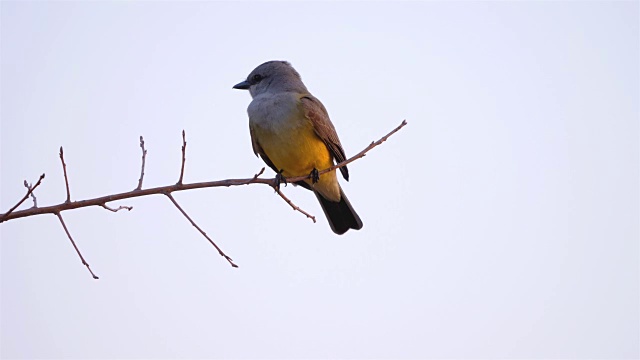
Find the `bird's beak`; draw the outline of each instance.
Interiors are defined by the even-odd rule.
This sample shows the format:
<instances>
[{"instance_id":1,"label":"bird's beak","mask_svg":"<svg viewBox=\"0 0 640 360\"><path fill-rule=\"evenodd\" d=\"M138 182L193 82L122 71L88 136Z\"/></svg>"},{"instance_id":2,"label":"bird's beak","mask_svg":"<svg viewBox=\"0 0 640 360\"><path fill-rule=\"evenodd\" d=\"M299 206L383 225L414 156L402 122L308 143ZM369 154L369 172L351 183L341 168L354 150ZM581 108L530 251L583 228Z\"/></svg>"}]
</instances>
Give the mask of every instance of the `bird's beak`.
<instances>
[{"instance_id":1,"label":"bird's beak","mask_svg":"<svg viewBox=\"0 0 640 360\"><path fill-rule=\"evenodd\" d=\"M233 86L234 89L238 89L245 90L249 89L250 85L250 83L249 82L245 80Z\"/></svg>"}]
</instances>

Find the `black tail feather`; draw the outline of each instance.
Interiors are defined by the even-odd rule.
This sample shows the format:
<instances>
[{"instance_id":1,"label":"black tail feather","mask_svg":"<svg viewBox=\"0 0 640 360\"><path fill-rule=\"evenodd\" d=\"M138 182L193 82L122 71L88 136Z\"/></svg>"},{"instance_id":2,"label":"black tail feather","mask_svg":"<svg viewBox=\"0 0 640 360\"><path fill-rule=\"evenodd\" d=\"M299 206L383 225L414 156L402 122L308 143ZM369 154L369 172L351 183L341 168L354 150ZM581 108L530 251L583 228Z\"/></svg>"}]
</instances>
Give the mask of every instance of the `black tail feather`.
<instances>
[{"instance_id":1,"label":"black tail feather","mask_svg":"<svg viewBox=\"0 0 640 360\"><path fill-rule=\"evenodd\" d=\"M338 202L334 202L326 199L317 192L314 192L326 216L331 228L335 233L340 235L345 233L347 230L352 229L358 230L362 228L363 224L361 220L351 205L341 188L340 193L342 199Z\"/></svg>"}]
</instances>

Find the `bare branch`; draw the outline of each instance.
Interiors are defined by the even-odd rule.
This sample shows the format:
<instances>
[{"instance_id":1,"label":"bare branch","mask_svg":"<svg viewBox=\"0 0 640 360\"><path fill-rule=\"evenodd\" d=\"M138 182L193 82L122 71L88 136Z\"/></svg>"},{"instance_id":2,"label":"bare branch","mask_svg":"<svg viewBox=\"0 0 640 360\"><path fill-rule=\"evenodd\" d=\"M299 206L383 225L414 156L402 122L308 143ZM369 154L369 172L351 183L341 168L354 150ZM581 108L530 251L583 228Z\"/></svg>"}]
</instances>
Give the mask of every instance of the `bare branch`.
<instances>
[{"instance_id":1,"label":"bare branch","mask_svg":"<svg viewBox=\"0 0 640 360\"><path fill-rule=\"evenodd\" d=\"M64 175L66 190L67 195L65 203L69 203L71 201L70 198L70 192L68 179L65 161L64 162L63 148L61 145L59 154L62 164Z\"/></svg>"},{"instance_id":2,"label":"bare branch","mask_svg":"<svg viewBox=\"0 0 640 360\"><path fill-rule=\"evenodd\" d=\"M295 210L305 215L315 223L316 218L297 206L278 189L274 179L262 179L258 177L265 171L264 167L250 179L231 179L187 184L183 184L184 170L186 159L186 136L183 129L182 161L180 177L177 184L146 189L142 190L146 153L143 137L140 137L140 146L142 150L142 158L141 173L137 188L132 191L80 201L71 202L67 172L62 147L60 149L60 157L63 167L67 196L66 202L46 207L37 207L37 202L33 192L41 183L46 175L42 174L34 186L30 186L25 180L24 186L29 190L20 201L4 214L0 214L0 223L14 219L48 213L55 214L58 218L78 255L94 279L98 279L80 252L67 227L60 213L67 210L92 206L100 206L107 210L114 212L122 210L132 210L132 206L120 206L116 208L112 208L106 205L108 202L156 194L166 195L176 207L199 232L212 244L222 257L226 259L232 267L238 267L189 216L180 206L171 194L172 192L203 188L236 186L256 183L268 185L276 191L280 197ZM377 141L373 142L358 154L332 167L318 171L317 176L337 169L365 156L368 151L381 144L407 124L405 119L400 125ZM34 207L19 211L15 211L30 195L33 197ZM285 180L292 183L308 179L308 176L291 177Z\"/></svg>"},{"instance_id":3,"label":"bare branch","mask_svg":"<svg viewBox=\"0 0 640 360\"><path fill-rule=\"evenodd\" d=\"M62 203L55 205L28 209L0 215L0 223L10 220L30 216L58 212L74 209L92 206L102 206L102 204L114 201L170 192L181 191L203 188L216 187L226 187L244 185L256 183L272 186L274 179L251 178L249 179L232 179L186 184L177 184L131 191L84 200L67 203Z\"/></svg>"},{"instance_id":4,"label":"bare branch","mask_svg":"<svg viewBox=\"0 0 640 360\"><path fill-rule=\"evenodd\" d=\"M144 174L145 163L147 152L147 150L145 149L143 136L140 136L140 145L142 152L142 157L141 174L138 183L138 185L134 191L143 189L142 188L142 186Z\"/></svg>"},{"instance_id":5,"label":"bare branch","mask_svg":"<svg viewBox=\"0 0 640 360\"><path fill-rule=\"evenodd\" d=\"M260 171L254 175L253 180L257 179L258 177L264 173L265 169L265 167L262 167Z\"/></svg>"},{"instance_id":6,"label":"bare branch","mask_svg":"<svg viewBox=\"0 0 640 360\"><path fill-rule=\"evenodd\" d=\"M118 212L118 211L126 209L126 210L130 211L134 208L131 206L120 206L117 208L112 208L105 204L101 204L101 206L107 210L114 212Z\"/></svg>"},{"instance_id":7,"label":"bare branch","mask_svg":"<svg viewBox=\"0 0 640 360\"><path fill-rule=\"evenodd\" d=\"M285 202L291 206L294 211L298 211L307 217L311 219L315 224L316 218L296 205L287 197L284 194L279 188L273 185L273 178L269 184L275 191ZM266 170L264 166L259 172L255 174L253 178L248 180L243 184L249 184L259 182L264 183L258 179L261 174ZM243 185L242 183L237 185Z\"/></svg>"},{"instance_id":8,"label":"bare branch","mask_svg":"<svg viewBox=\"0 0 640 360\"><path fill-rule=\"evenodd\" d=\"M165 193L165 194L173 203L178 209L196 229L218 250L219 254L227 260L231 265L231 266L236 268L238 267L229 256L226 255L215 243L189 216L180 206L169 192Z\"/></svg>"},{"instance_id":9,"label":"bare branch","mask_svg":"<svg viewBox=\"0 0 640 360\"><path fill-rule=\"evenodd\" d=\"M9 210L4 214L0 214L0 223L6 221L16 208L20 206L33 192L41 183L45 176L44 172L39 178L35 185L32 187L28 187L28 191L27 192L22 199Z\"/></svg>"},{"instance_id":10,"label":"bare branch","mask_svg":"<svg viewBox=\"0 0 640 360\"><path fill-rule=\"evenodd\" d=\"M308 218L310 218L315 224L316 222L316 218L300 208L301 207L296 206L293 202L282 193L280 189L275 189L276 193L291 206L294 211L298 211L303 214Z\"/></svg>"},{"instance_id":11,"label":"bare branch","mask_svg":"<svg viewBox=\"0 0 640 360\"><path fill-rule=\"evenodd\" d=\"M186 139L185 132L183 129L182 134L183 144L181 150L182 148L182 158L180 176L178 181L177 184L182 184L183 182L184 171L186 159L186 146L187 144Z\"/></svg>"},{"instance_id":12,"label":"bare branch","mask_svg":"<svg viewBox=\"0 0 640 360\"><path fill-rule=\"evenodd\" d=\"M264 168L263 166L259 172L255 174L253 178L248 180L247 182L243 184L238 184L241 185L247 185L256 182L256 181L259 177L259 176L263 174L265 170L265 166Z\"/></svg>"},{"instance_id":13,"label":"bare branch","mask_svg":"<svg viewBox=\"0 0 640 360\"><path fill-rule=\"evenodd\" d=\"M32 186L26 181L28 180L24 180L24 186L28 189L26 190L31 191L31 195L34 205L31 207L36 208L37 208L37 200L35 195L32 190Z\"/></svg>"},{"instance_id":14,"label":"bare branch","mask_svg":"<svg viewBox=\"0 0 640 360\"><path fill-rule=\"evenodd\" d=\"M175 192L202 188L223 187L246 185L255 183L267 185L274 188L275 178L259 178L263 171L248 179L232 179L204 182L184 184L177 184L137 190L126 192L85 200L59 204L45 207L32 208L14 212L15 209L29 196L30 192L13 208L5 214L0 214L0 223L10 220L35 215L60 212L68 210L92 206L99 206L114 201L156 194L163 194ZM359 158L363 157L366 153L386 140L390 136L406 125L406 121L403 121L401 125L396 128L376 142L371 143L368 147L356 155L330 168L319 171L318 174L323 174L348 164ZM307 175L303 176L287 178L290 183L307 179ZM39 184L40 180L33 188L34 189Z\"/></svg>"},{"instance_id":15,"label":"bare branch","mask_svg":"<svg viewBox=\"0 0 640 360\"><path fill-rule=\"evenodd\" d=\"M55 215L57 216L61 223L66 233L77 253L81 260L82 264L86 266L88 270L91 274L94 279L99 279L99 277L94 274L89 265L85 260L82 255L74 241L60 213L56 211Z\"/></svg>"}]
</instances>

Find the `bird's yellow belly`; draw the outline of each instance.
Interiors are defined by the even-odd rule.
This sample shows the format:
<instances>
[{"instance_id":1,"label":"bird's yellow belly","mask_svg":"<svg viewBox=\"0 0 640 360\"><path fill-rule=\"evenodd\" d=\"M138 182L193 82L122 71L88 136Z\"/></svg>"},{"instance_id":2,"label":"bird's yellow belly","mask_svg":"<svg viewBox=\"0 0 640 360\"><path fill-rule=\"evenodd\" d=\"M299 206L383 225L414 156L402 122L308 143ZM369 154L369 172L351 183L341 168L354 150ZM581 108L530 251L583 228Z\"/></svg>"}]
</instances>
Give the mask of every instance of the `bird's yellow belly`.
<instances>
[{"instance_id":1,"label":"bird's yellow belly","mask_svg":"<svg viewBox=\"0 0 640 360\"><path fill-rule=\"evenodd\" d=\"M271 161L279 170L283 170L283 175L286 177L308 175L314 168L320 170L327 168L333 165L330 153L323 141L318 137L310 126L299 126L287 129L280 129L277 133L269 131L262 132L259 137L259 142L264 151Z\"/></svg>"},{"instance_id":2,"label":"bird's yellow belly","mask_svg":"<svg viewBox=\"0 0 640 360\"><path fill-rule=\"evenodd\" d=\"M306 176L310 174L313 169L323 170L333 165L331 154L325 144L315 133L310 123L291 127L282 127L276 132L265 129L254 129L254 133L262 149L278 170L282 170L282 175L286 177ZM335 170L321 175L318 182L314 183L309 178L304 181L326 198L335 201L340 201L340 189L337 179Z\"/></svg>"}]
</instances>

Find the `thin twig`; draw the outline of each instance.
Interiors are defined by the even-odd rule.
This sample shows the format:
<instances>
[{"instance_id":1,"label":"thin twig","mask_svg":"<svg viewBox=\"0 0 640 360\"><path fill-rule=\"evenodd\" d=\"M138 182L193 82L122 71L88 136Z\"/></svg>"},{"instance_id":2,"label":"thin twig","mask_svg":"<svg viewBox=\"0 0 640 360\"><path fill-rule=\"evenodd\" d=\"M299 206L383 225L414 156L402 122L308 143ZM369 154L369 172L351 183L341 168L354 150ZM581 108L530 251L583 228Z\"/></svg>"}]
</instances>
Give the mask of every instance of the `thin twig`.
<instances>
[{"instance_id":1,"label":"thin twig","mask_svg":"<svg viewBox=\"0 0 640 360\"><path fill-rule=\"evenodd\" d=\"M26 190L31 191L31 195L32 199L34 204L33 204L32 208L37 208L37 199L35 195L31 190L32 188L32 186L26 181L28 180L24 180L24 186L28 189Z\"/></svg>"},{"instance_id":2,"label":"thin twig","mask_svg":"<svg viewBox=\"0 0 640 360\"><path fill-rule=\"evenodd\" d=\"M114 212L117 212L121 210L126 210L130 211L134 208L131 206L120 206L117 208L112 208L105 204L101 204L101 206L107 210Z\"/></svg>"},{"instance_id":3,"label":"thin twig","mask_svg":"<svg viewBox=\"0 0 640 360\"><path fill-rule=\"evenodd\" d=\"M63 148L61 145L59 155L62 163L66 188L67 197L65 202L68 203L71 201L70 198L70 192L68 179L65 161L64 162Z\"/></svg>"},{"instance_id":4,"label":"thin twig","mask_svg":"<svg viewBox=\"0 0 640 360\"><path fill-rule=\"evenodd\" d=\"M265 167L262 167L260 171L254 175L254 177L246 182L247 185L256 181L259 177L259 176L263 174L265 170Z\"/></svg>"},{"instance_id":5,"label":"thin twig","mask_svg":"<svg viewBox=\"0 0 640 360\"><path fill-rule=\"evenodd\" d=\"M22 199L9 210L5 213L4 214L0 214L0 223L3 222L8 219L9 215L26 200L41 183L45 176L44 172L39 178L35 185L32 187L28 188L27 192Z\"/></svg>"},{"instance_id":6,"label":"thin twig","mask_svg":"<svg viewBox=\"0 0 640 360\"><path fill-rule=\"evenodd\" d=\"M142 152L142 157L141 174L138 183L138 185L134 191L138 191L142 189L142 186L144 174L145 163L147 152L147 150L145 149L143 136L140 136L140 145Z\"/></svg>"},{"instance_id":7,"label":"thin twig","mask_svg":"<svg viewBox=\"0 0 640 360\"><path fill-rule=\"evenodd\" d=\"M67 228L67 227L60 213L56 211L55 215L57 216L61 223L66 233L77 253L81 260L82 264L86 266L88 270L91 274L94 279L99 279L99 277L94 274L89 265L85 260L78 248L71 235Z\"/></svg>"},{"instance_id":8,"label":"thin twig","mask_svg":"<svg viewBox=\"0 0 640 360\"><path fill-rule=\"evenodd\" d=\"M291 206L294 211L298 211L306 216L306 217L311 219L316 224L316 220L315 216L311 215L297 206L287 197L282 193L280 189L275 189L276 193Z\"/></svg>"},{"instance_id":9,"label":"thin twig","mask_svg":"<svg viewBox=\"0 0 640 360\"><path fill-rule=\"evenodd\" d=\"M186 147L187 145L185 132L183 129L182 134L183 141L182 150L182 158L180 176L178 181L177 184L182 184L183 182L184 171L186 159Z\"/></svg>"},{"instance_id":10,"label":"thin twig","mask_svg":"<svg viewBox=\"0 0 640 360\"><path fill-rule=\"evenodd\" d=\"M215 243L189 216L180 206L173 197L170 192L164 193L173 203L178 209L196 229L216 248L221 256L225 258L231 265L231 266L236 268L238 267L229 256L224 253Z\"/></svg>"},{"instance_id":11,"label":"thin twig","mask_svg":"<svg viewBox=\"0 0 640 360\"><path fill-rule=\"evenodd\" d=\"M297 206L276 187L272 186L278 195L290 205L294 211L298 211L304 215L308 218L310 218L314 223L316 222L316 218L299 207ZM264 166L257 174L255 174L253 178L245 184L249 184L255 182L258 178L265 170Z\"/></svg>"}]
</instances>

